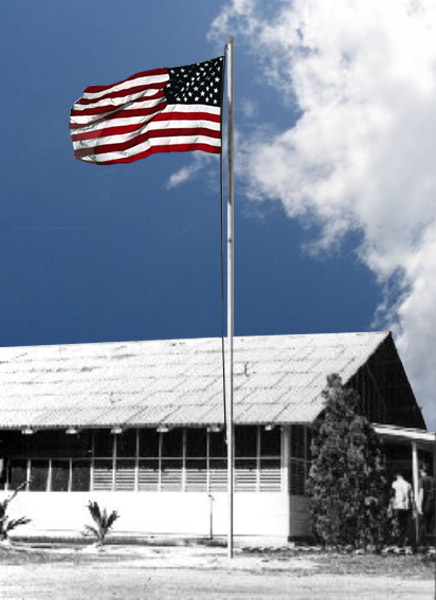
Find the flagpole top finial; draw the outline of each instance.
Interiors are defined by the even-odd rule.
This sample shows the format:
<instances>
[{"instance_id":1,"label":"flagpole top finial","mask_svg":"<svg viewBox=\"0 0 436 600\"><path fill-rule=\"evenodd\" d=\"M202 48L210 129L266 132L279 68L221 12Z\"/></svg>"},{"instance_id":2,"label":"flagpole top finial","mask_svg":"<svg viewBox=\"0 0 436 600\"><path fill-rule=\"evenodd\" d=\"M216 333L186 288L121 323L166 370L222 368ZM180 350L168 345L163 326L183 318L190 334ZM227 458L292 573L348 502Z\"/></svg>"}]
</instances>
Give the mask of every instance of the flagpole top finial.
<instances>
[{"instance_id":1,"label":"flagpole top finial","mask_svg":"<svg viewBox=\"0 0 436 600\"><path fill-rule=\"evenodd\" d=\"M233 35L229 35L227 39L227 40L229 44L233 44L235 37Z\"/></svg>"}]
</instances>

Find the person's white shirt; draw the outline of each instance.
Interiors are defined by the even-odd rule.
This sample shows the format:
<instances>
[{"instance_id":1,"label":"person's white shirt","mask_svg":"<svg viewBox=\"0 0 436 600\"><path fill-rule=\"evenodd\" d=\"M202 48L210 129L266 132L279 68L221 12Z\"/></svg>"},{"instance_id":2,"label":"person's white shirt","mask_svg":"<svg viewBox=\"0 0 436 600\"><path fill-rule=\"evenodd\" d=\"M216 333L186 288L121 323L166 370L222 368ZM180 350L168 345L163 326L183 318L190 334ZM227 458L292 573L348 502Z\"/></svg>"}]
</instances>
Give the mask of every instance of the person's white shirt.
<instances>
[{"instance_id":1,"label":"person's white shirt","mask_svg":"<svg viewBox=\"0 0 436 600\"><path fill-rule=\"evenodd\" d=\"M397 510L409 510L412 506L412 488L409 482L406 481L401 475L397 475L396 480L392 484L392 488L394 489L393 508Z\"/></svg>"}]
</instances>

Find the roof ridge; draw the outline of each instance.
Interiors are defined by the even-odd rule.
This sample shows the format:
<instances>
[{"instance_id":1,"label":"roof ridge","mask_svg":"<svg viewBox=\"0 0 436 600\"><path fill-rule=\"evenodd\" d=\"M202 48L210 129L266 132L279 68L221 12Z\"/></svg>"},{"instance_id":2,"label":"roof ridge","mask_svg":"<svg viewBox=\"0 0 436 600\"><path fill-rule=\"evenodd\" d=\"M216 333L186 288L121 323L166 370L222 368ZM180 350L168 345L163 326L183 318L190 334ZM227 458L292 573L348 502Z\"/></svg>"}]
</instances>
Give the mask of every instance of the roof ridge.
<instances>
[{"instance_id":1,"label":"roof ridge","mask_svg":"<svg viewBox=\"0 0 436 600\"><path fill-rule=\"evenodd\" d=\"M144 340L121 340L93 342L80 342L48 344L35 344L12 346L0 346L0 350L13 349L48 348L61 347L95 346L125 344L131 344L166 343L179 343L220 340L221 336L211 336L207 337L177 338L146 339ZM391 332L388 330L380 330L381 331L337 332L307 333L281 334L240 335L235 335L233 339L261 339L294 338L330 336L342 336L363 335L372 336L381 335L386 336Z\"/></svg>"}]
</instances>

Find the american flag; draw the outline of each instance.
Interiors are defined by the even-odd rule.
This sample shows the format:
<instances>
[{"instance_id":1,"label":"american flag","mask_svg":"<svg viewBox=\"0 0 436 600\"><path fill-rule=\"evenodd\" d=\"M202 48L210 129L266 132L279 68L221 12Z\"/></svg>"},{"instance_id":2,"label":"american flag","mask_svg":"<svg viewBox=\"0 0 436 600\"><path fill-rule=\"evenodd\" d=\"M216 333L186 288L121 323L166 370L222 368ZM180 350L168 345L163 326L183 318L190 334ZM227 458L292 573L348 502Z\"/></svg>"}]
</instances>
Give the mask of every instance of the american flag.
<instances>
[{"instance_id":1,"label":"american flag","mask_svg":"<svg viewBox=\"0 0 436 600\"><path fill-rule=\"evenodd\" d=\"M223 73L223 56L211 60L180 67L156 69L135 74L127 79L109 86L90 86L85 89L82 97L73 104L70 119L70 129L76 159L98 164L111 164L132 162L160 152L175 152L199 150L212 153L221 153L221 120Z\"/></svg>"}]
</instances>

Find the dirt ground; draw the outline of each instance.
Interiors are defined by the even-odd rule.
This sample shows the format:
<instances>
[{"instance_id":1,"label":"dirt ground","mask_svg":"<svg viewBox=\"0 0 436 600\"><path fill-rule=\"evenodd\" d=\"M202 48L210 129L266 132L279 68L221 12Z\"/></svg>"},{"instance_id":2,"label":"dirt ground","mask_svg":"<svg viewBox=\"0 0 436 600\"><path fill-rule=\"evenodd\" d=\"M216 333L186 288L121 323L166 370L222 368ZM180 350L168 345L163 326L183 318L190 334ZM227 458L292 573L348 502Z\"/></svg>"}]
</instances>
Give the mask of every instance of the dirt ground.
<instances>
[{"instance_id":1,"label":"dirt ground","mask_svg":"<svg viewBox=\"0 0 436 600\"><path fill-rule=\"evenodd\" d=\"M245 552L237 550L233 559L228 559L224 548L188 547L108 547L100 554L89 548L31 548L23 546L0 550L0 598L10 600L26 599L37 600L74 600L78 599L107 600L126 598L133 600L228 598L253 599L308 599L321 600L418 599L423 600L435 598L434 563L424 561L418 557L374 557L328 556L312 554L296 555L283 552Z\"/></svg>"}]
</instances>

